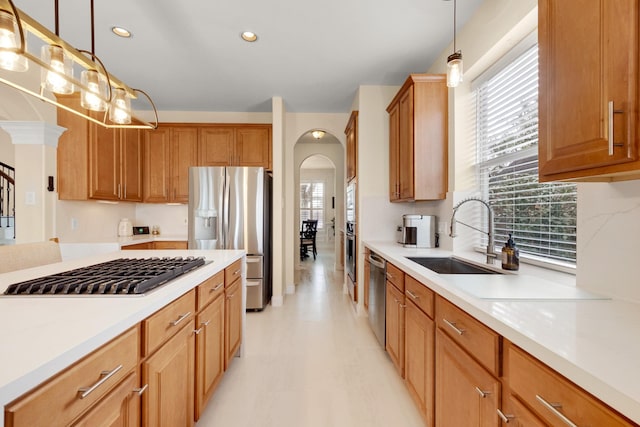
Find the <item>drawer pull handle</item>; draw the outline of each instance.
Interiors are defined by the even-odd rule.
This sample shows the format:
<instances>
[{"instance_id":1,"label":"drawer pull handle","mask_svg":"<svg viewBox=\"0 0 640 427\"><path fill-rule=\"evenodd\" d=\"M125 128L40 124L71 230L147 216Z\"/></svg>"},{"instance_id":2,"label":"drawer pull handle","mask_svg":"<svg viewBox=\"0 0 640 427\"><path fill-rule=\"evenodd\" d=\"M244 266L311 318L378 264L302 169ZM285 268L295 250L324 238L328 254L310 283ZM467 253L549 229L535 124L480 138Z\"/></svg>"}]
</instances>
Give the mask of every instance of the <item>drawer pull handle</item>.
<instances>
[{"instance_id":1,"label":"drawer pull handle","mask_svg":"<svg viewBox=\"0 0 640 427\"><path fill-rule=\"evenodd\" d=\"M136 389L132 390L140 396L148 389L148 384L145 384L143 387L139 388L134 388Z\"/></svg>"},{"instance_id":2,"label":"drawer pull handle","mask_svg":"<svg viewBox=\"0 0 640 427\"><path fill-rule=\"evenodd\" d=\"M563 405L556 403L550 403L540 396L536 394L536 399L546 408L563 422L567 425L572 427L576 427L578 426L558 410Z\"/></svg>"},{"instance_id":3,"label":"drawer pull handle","mask_svg":"<svg viewBox=\"0 0 640 427\"><path fill-rule=\"evenodd\" d=\"M176 326L181 322L187 318L191 315L191 312L187 312L187 313L180 316L177 320L173 321L169 322L172 326Z\"/></svg>"},{"instance_id":4,"label":"drawer pull handle","mask_svg":"<svg viewBox=\"0 0 640 427\"><path fill-rule=\"evenodd\" d=\"M391 281L393 281L394 276L390 273L386 273L386 278Z\"/></svg>"},{"instance_id":5,"label":"drawer pull handle","mask_svg":"<svg viewBox=\"0 0 640 427\"><path fill-rule=\"evenodd\" d=\"M415 300L419 299L419 296L415 295L415 294L408 290L406 290L406 292L409 296Z\"/></svg>"},{"instance_id":6,"label":"drawer pull handle","mask_svg":"<svg viewBox=\"0 0 640 427\"><path fill-rule=\"evenodd\" d=\"M236 275L240 274L241 271L240 270L236 270L235 272L234 270L233 276L238 276Z\"/></svg>"},{"instance_id":7,"label":"drawer pull handle","mask_svg":"<svg viewBox=\"0 0 640 427\"><path fill-rule=\"evenodd\" d=\"M235 293L233 294L231 294L227 296L228 301L229 300L232 299L235 295Z\"/></svg>"},{"instance_id":8,"label":"drawer pull handle","mask_svg":"<svg viewBox=\"0 0 640 427\"><path fill-rule=\"evenodd\" d=\"M511 418L512 419L516 417L515 416L510 414L509 415L505 415L500 409L496 409L498 415L505 425L506 424L510 423Z\"/></svg>"},{"instance_id":9,"label":"drawer pull handle","mask_svg":"<svg viewBox=\"0 0 640 427\"><path fill-rule=\"evenodd\" d=\"M200 325L205 327L208 326L210 324L211 320L207 320L209 321L204 322L200 323L202 324Z\"/></svg>"},{"instance_id":10,"label":"drawer pull handle","mask_svg":"<svg viewBox=\"0 0 640 427\"><path fill-rule=\"evenodd\" d=\"M202 327L200 328L199 328L193 331L195 335L197 335L202 331L203 327Z\"/></svg>"},{"instance_id":11,"label":"drawer pull handle","mask_svg":"<svg viewBox=\"0 0 640 427\"><path fill-rule=\"evenodd\" d=\"M455 323L449 321L445 318L443 318L443 322L452 329L458 334L462 336L465 331L466 330L458 328Z\"/></svg>"},{"instance_id":12,"label":"drawer pull handle","mask_svg":"<svg viewBox=\"0 0 640 427\"><path fill-rule=\"evenodd\" d=\"M220 289L224 284L225 283L221 283L219 284L215 287L210 289L210 292L214 292Z\"/></svg>"},{"instance_id":13,"label":"drawer pull handle","mask_svg":"<svg viewBox=\"0 0 640 427\"><path fill-rule=\"evenodd\" d=\"M89 387L85 387L78 389L78 396L81 400L88 396L99 387L107 381L120 370L123 368L123 365L119 365L111 371L102 371L100 374L101 378L96 383Z\"/></svg>"},{"instance_id":14,"label":"drawer pull handle","mask_svg":"<svg viewBox=\"0 0 640 427\"><path fill-rule=\"evenodd\" d=\"M490 392L481 390L479 387L475 387L475 389L482 399L487 397L487 395L491 394Z\"/></svg>"}]
</instances>

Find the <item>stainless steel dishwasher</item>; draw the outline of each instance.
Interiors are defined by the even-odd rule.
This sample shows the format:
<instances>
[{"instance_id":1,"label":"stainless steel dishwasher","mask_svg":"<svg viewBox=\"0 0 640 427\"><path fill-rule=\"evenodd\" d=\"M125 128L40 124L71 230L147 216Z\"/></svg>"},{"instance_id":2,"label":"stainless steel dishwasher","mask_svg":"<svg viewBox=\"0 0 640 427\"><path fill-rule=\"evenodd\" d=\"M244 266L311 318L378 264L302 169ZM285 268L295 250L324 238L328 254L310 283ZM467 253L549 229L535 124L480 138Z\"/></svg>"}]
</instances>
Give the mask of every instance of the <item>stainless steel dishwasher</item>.
<instances>
[{"instance_id":1,"label":"stainless steel dishwasher","mask_svg":"<svg viewBox=\"0 0 640 427\"><path fill-rule=\"evenodd\" d=\"M370 270L369 295L369 305L368 309L369 321L374 332L378 340L384 349L386 342L386 261L372 251L369 256Z\"/></svg>"}]
</instances>

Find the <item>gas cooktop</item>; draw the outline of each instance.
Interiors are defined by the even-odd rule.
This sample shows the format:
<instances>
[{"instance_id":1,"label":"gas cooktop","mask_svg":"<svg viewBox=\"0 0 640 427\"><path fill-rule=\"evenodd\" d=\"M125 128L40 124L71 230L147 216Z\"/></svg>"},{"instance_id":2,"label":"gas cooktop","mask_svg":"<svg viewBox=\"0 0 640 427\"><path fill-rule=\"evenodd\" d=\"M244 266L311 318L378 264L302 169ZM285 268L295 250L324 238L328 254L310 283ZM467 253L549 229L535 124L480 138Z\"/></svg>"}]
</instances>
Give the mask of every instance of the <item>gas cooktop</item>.
<instances>
[{"instance_id":1,"label":"gas cooktop","mask_svg":"<svg viewBox=\"0 0 640 427\"><path fill-rule=\"evenodd\" d=\"M21 282L10 285L5 291L4 295L111 295L136 295L143 294L205 264L204 257L154 257L152 258L123 258Z\"/></svg>"}]
</instances>

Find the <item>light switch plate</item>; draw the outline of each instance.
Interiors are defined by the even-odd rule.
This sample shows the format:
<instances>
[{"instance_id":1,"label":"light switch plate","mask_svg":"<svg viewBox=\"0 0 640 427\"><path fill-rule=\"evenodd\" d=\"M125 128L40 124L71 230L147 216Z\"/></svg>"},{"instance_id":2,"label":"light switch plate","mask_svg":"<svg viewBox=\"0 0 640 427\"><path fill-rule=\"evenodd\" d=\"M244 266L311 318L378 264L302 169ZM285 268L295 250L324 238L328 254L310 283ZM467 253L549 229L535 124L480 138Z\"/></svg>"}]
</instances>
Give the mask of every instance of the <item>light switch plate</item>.
<instances>
[{"instance_id":1,"label":"light switch plate","mask_svg":"<svg viewBox=\"0 0 640 427\"><path fill-rule=\"evenodd\" d=\"M28 205L35 205L36 203L36 197L35 192L29 192L29 191L25 193L25 204Z\"/></svg>"}]
</instances>

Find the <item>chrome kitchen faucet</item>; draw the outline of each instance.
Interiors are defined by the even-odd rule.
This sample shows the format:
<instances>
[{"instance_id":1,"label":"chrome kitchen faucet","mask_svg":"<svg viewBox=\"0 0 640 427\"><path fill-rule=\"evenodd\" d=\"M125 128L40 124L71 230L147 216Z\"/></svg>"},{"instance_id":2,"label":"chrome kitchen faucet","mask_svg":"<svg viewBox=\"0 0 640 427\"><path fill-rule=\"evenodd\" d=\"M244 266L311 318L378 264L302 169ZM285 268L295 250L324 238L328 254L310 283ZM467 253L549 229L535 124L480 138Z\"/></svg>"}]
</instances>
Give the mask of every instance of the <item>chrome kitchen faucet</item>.
<instances>
[{"instance_id":1,"label":"chrome kitchen faucet","mask_svg":"<svg viewBox=\"0 0 640 427\"><path fill-rule=\"evenodd\" d=\"M493 264L497 256L495 251L494 232L494 218L492 207L485 201L478 198L469 198L460 202L456 205L453 208L450 224L450 230L449 234L452 238L456 237L455 230L455 226L456 222L455 217L458 208L467 202L474 201L478 202L486 206L488 213L488 231L484 231L471 225L465 223L461 221L457 221L459 223L477 231L487 234L488 238L488 242L486 252L487 264Z\"/></svg>"}]
</instances>

